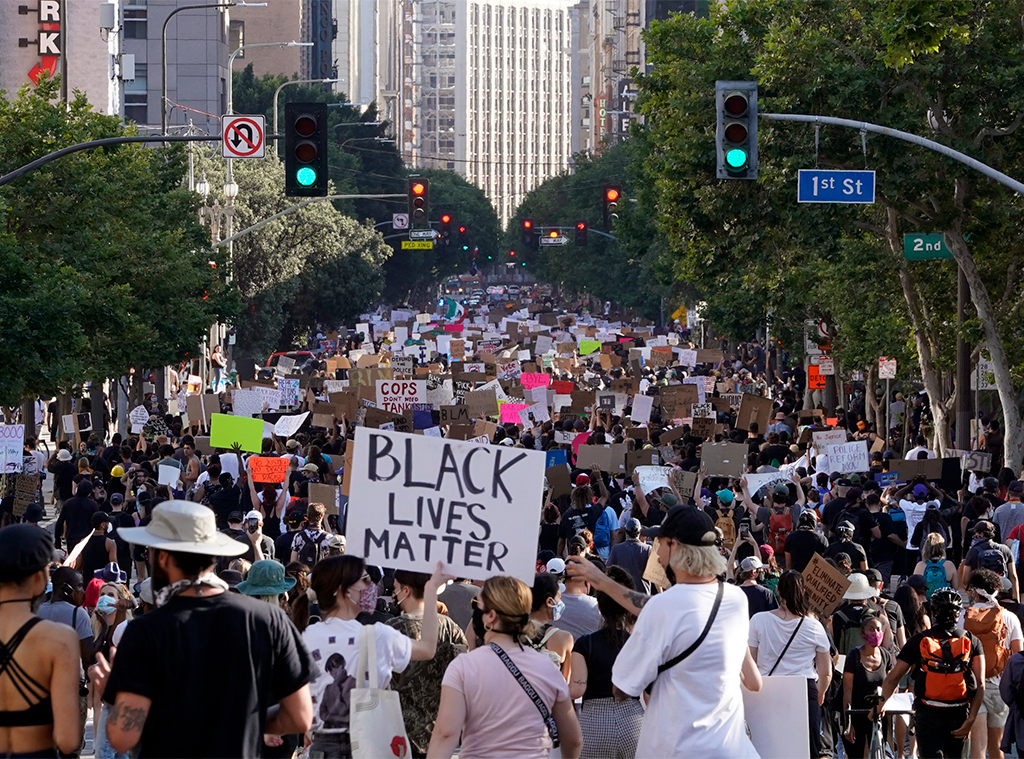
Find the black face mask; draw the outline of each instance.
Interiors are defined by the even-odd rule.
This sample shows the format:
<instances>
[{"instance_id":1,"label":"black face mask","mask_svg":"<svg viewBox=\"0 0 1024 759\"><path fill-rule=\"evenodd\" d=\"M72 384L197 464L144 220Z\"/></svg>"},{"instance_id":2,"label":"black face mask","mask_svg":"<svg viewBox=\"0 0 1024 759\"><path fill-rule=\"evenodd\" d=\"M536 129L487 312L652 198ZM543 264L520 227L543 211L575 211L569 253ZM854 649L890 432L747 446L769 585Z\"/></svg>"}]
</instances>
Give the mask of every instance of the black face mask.
<instances>
[{"instance_id":1,"label":"black face mask","mask_svg":"<svg viewBox=\"0 0 1024 759\"><path fill-rule=\"evenodd\" d=\"M475 605L472 610L472 625L474 632L479 640L483 640L486 632L483 619L483 611Z\"/></svg>"}]
</instances>

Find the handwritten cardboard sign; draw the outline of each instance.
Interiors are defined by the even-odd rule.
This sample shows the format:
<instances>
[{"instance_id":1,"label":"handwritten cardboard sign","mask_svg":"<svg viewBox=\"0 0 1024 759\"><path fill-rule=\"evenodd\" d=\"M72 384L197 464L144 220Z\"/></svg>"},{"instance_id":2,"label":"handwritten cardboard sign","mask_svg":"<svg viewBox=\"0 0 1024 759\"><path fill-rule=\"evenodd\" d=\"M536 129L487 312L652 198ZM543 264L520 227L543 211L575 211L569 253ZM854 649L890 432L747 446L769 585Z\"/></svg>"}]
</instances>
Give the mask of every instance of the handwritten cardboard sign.
<instances>
[{"instance_id":1,"label":"handwritten cardboard sign","mask_svg":"<svg viewBox=\"0 0 1024 759\"><path fill-rule=\"evenodd\" d=\"M377 380L375 384L377 408L393 413L400 413L415 404L425 403L427 393L425 380Z\"/></svg>"},{"instance_id":2,"label":"handwritten cardboard sign","mask_svg":"<svg viewBox=\"0 0 1024 759\"><path fill-rule=\"evenodd\" d=\"M746 460L748 448L747 444L727 443L707 443L701 446L701 461L706 467L707 474L711 476L738 477L742 475Z\"/></svg>"},{"instance_id":3,"label":"handwritten cardboard sign","mask_svg":"<svg viewBox=\"0 0 1024 759\"><path fill-rule=\"evenodd\" d=\"M867 472L870 468L870 464L867 441L854 441L837 445L829 445L825 452L828 456L830 469L842 473L854 473Z\"/></svg>"},{"instance_id":4,"label":"handwritten cardboard sign","mask_svg":"<svg viewBox=\"0 0 1024 759\"><path fill-rule=\"evenodd\" d=\"M816 552L802 573L811 608L821 618L830 616L841 603L844 595L851 583L840 571L829 564Z\"/></svg>"},{"instance_id":5,"label":"handwritten cardboard sign","mask_svg":"<svg viewBox=\"0 0 1024 759\"><path fill-rule=\"evenodd\" d=\"M536 531L523 530L523 525L539 523L543 491L545 455L541 452L495 446L485 446L423 436L359 428L356 435L347 529L349 553L365 558L370 563L421 572L432 572L439 560L449 574L479 580L506 573L532 585L535 570Z\"/></svg>"}]
</instances>

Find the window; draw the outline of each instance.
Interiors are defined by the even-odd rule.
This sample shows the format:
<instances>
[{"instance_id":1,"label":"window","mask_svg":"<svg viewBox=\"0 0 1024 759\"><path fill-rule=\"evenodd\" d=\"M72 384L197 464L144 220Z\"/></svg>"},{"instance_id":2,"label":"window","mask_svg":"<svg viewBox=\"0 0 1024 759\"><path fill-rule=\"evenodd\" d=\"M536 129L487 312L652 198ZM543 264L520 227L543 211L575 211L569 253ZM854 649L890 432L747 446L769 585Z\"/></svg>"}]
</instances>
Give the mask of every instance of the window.
<instances>
[{"instance_id":1,"label":"window","mask_svg":"<svg viewBox=\"0 0 1024 759\"><path fill-rule=\"evenodd\" d=\"M231 20L229 28L229 36L228 45L229 51L236 51L244 45L245 27L245 21ZM237 54L236 58L245 58L244 50Z\"/></svg>"},{"instance_id":2,"label":"window","mask_svg":"<svg viewBox=\"0 0 1024 759\"><path fill-rule=\"evenodd\" d=\"M135 79L124 83L124 94L125 100L124 117L126 121L133 121L140 124L148 123L147 65L137 63L135 67Z\"/></svg>"},{"instance_id":3,"label":"window","mask_svg":"<svg viewBox=\"0 0 1024 759\"><path fill-rule=\"evenodd\" d=\"M147 39L147 10L146 6L147 0L132 0L124 6L124 38L129 39Z\"/></svg>"}]
</instances>

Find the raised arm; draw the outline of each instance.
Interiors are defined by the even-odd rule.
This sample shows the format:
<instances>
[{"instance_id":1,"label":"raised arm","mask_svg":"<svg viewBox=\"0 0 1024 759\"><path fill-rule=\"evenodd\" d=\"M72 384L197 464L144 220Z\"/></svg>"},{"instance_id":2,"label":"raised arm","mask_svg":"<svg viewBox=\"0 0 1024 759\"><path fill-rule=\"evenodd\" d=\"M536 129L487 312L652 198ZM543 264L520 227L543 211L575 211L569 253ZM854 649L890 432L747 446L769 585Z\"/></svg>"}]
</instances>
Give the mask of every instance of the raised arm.
<instances>
[{"instance_id":1,"label":"raised arm","mask_svg":"<svg viewBox=\"0 0 1024 759\"><path fill-rule=\"evenodd\" d=\"M581 556L573 556L566 560L568 573L573 576L582 576L589 582L592 587L604 592L624 608L635 614L639 614L644 605L650 600L650 596L627 588L613 581L592 563L588 560Z\"/></svg>"}]
</instances>

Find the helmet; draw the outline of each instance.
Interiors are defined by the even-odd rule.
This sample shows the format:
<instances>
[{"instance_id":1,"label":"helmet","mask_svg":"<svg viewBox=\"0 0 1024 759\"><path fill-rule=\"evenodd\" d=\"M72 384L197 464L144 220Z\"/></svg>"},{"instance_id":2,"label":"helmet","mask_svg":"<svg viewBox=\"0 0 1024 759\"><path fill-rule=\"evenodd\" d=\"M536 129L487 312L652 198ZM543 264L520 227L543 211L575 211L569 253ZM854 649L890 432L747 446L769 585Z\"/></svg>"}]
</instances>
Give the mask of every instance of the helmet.
<instances>
[{"instance_id":1,"label":"helmet","mask_svg":"<svg viewBox=\"0 0 1024 759\"><path fill-rule=\"evenodd\" d=\"M937 626L949 628L956 625L963 606L962 598L957 591L947 587L936 590L929 599Z\"/></svg>"},{"instance_id":2,"label":"helmet","mask_svg":"<svg viewBox=\"0 0 1024 759\"><path fill-rule=\"evenodd\" d=\"M124 469L122 465L115 465L111 470L111 476L115 478L123 477L125 473Z\"/></svg>"}]
</instances>

